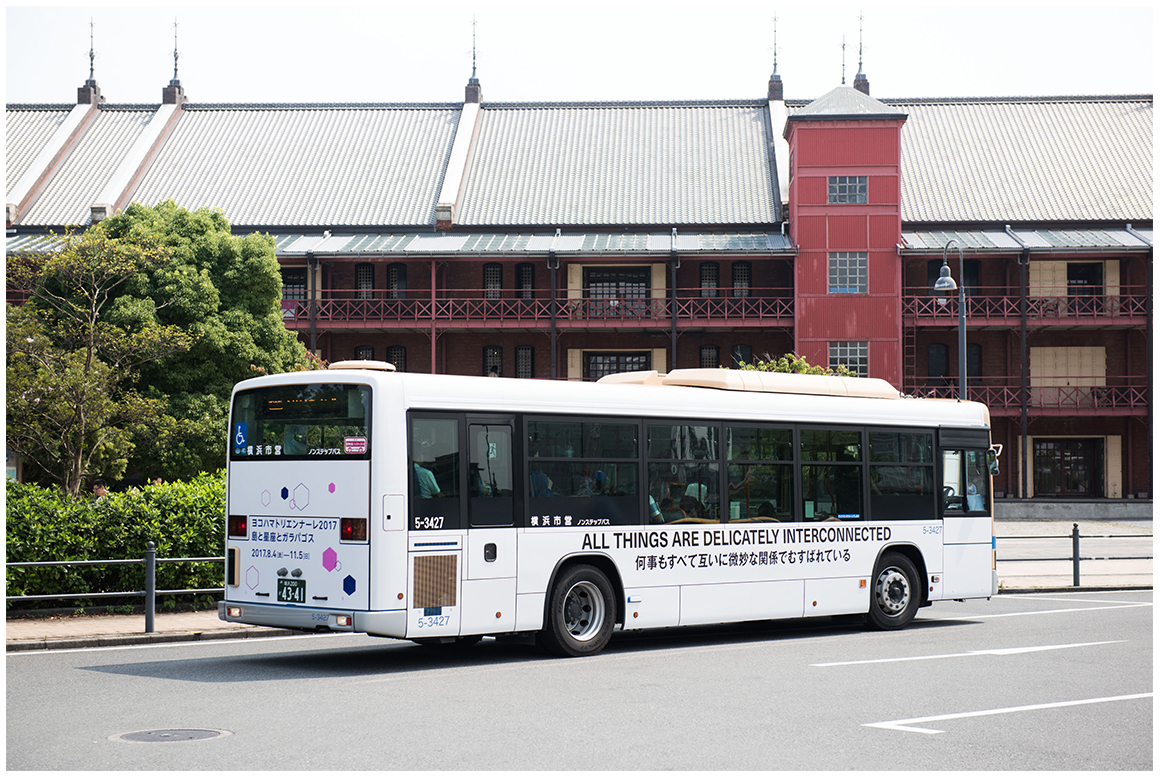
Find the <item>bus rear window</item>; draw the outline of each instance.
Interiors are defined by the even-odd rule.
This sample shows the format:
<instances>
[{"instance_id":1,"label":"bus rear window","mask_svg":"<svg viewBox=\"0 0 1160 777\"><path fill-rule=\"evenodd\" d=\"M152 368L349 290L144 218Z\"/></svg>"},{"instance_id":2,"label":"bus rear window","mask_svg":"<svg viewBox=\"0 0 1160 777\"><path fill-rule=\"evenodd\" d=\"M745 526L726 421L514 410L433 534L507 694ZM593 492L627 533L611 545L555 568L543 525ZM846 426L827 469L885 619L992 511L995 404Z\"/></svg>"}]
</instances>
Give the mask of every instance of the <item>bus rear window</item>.
<instances>
[{"instance_id":1,"label":"bus rear window","mask_svg":"<svg viewBox=\"0 0 1160 777\"><path fill-rule=\"evenodd\" d=\"M240 392L235 395L232 407L229 448L232 460L315 459L364 460L370 457L370 411L371 389L363 384L313 384L272 386Z\"/></svg>"}]
</instances>

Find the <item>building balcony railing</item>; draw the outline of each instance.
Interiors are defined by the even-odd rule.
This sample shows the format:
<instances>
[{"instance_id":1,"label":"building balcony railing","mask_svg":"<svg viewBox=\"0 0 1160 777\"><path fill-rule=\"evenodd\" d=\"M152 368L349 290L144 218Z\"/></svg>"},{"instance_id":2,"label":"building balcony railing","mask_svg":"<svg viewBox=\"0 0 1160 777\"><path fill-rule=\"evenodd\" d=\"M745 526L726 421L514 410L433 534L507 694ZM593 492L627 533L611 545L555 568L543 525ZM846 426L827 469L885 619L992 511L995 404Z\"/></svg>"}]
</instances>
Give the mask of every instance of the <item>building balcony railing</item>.
<instances>
[{"instance_id":1,"label":"building balcony railing","mask_svg":"<svg viewBox=\"0 0 1160 777\"><path fill-rule=\"evenodd\" d=\"M547 326L553 315L551 295L543 290L524 291L479 289L437 291L434 299L422 291L369 290L324 290L315 304L313 319L318 325L333 326L353 325L395 327L481 325L486 326ZM739 326L793 326L793 290L789 288L751 288L747 296L730 296L730 290L720 290L717 297L699 288L678 290L675 303L678 326L726 325ZM647 291L637 295L574 296L576 291L560 290L556 297L555 320L562 327L642 326L670 326L674 301L668 297L652 297ZM283 318L289 328L304 328L312 319L310 299L282 299Z\"/></svg>"},{"instance_id":2,"label":"building balcony railing","mask_svg":"<svg viewBox=\"0 0 1160 777\"><path fill-rule=\"evenodd\" d=\"M1073 325L1086 323L1104 325L1115 323L1128 324L1144 323L1148 308L1148 295L1146 287L1081 287L1083 292L1053 287L1028 288L1027 307L1028 319L1039 325L1058 323ZM968 324L1002 323L1009 325L1020 320L1020 290L1007 287L969 287L966 302L966 316ZM957 294L940 301L928 287L904 289L903 314L914 325L956 325L959 313L959 300Z\"/></svg>"},{"instance_id":3,"label":"building balcony railing","mask_svg":"<svg viewBox=\"0 0 1160 777\"><path fill-rule=\"evenodd\" d=\"M1028 413L1038 415L1134 415L1148 413L1149 377L1138 376L1110 376L1030 378L1027 393ZM968 377L967 399L988 405L993 415L1012 415L1021 413L1021 376ZM958 377L924 376L908 376L903 379L904 393L922 397L958 399L959 392Z\"/></svg>"}]
</instances>

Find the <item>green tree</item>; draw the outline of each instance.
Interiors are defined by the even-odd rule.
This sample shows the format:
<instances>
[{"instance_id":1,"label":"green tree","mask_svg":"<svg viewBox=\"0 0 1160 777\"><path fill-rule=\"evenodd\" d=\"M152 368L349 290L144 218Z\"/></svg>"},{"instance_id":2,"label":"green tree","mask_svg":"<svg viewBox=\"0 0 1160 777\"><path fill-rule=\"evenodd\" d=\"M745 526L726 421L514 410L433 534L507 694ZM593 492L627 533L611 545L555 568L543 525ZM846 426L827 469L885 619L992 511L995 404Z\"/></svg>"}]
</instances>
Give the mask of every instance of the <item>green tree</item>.
<instances>
[{"instance_id":1,"label":"green tree","mask_svg":"<svg viewBox=\"0 0 1160 777\"><path fill-rule=\"evenodd\" d=\"M136 275L126 283L124 294L113 303L113 314L119 321L178 327L189 335L193 344L187 351L170 355L142 367L138 386L144 396L168 401L166 423L150 435L140 436L131 468L153 476L184 478L223 467L230 393L238 380L303 368L310 363L306 349L284 325L280 307L282 280L270 235L234 236L221 210L203 209L191 212L168 201L151 208L136 203L93 228L110 239L141 245L160 244L172 259L166 265Z\"/></svg>"},{"instance_id":2,"label":"green tree","mask_svg":"<svg viewBox=\"0 0 1160 777\"><path fill-rule=\"evenodd\" d=\"M844 377L856 377L856 373L850 370L844 365L838 365L835 369L830 369L817 365L811 365L803 357L790 353L775 359L767 353L760 359L753 364L743 364L739 368L743 370L799 374L820 375L834 375Z\"/></svg>"},{"instance_id":3,"label":"green tree","mask_svg":"<svg viewBox=\"0 0 1160 777\"><path fill-rule=\"evenodd\" d=\"M171 263L169 252L156 241L123 242L90 230L81 235L65 235L62 248L44 260L27 257L9 257L8 284L29 291L27 304L7 308L6 355L7 446L73 497L78 495L86 476L95 470L116 478L124 472L133 449L133 437L148 432L159 420L164 403L144 397L133 386L142 365L188 348L189 338L178 328L147 319L129 320L112 313L117 296L133 277L158 271Z\"/></svg>"}]
</instances>

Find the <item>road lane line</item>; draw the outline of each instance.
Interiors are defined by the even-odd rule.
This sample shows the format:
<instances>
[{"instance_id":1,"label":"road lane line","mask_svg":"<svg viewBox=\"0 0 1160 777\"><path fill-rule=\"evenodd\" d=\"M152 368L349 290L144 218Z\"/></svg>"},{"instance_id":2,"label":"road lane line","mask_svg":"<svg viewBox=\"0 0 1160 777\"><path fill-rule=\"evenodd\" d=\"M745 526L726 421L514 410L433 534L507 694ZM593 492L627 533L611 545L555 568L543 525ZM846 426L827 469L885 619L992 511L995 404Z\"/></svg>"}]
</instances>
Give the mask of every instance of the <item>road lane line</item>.
<instances>
[{"instance_id":1,"label":"road lane line","mask_svg":"<svg viewBox=\"0 0 1160 777\"><path fill-rule=\"evenodd\" d=\"M1133 602L1122 600L1122 598L1065 598L1060 598L1056 596L1017 596L1023 600L1029 600L1037 602L1066 602L1069 604L1073 602L1078 602L1081 604L1150 604L1153 602Z\"/></svg>"},{"instance_id":2,"label":"road lane line","mask_svg":"<svg viewBox=\"0 0 1160 777\"><path fill-rule=\"evenodd\" d=\"M989 649L947 654L883 658L809 664L814 667L826 667L914 661L968 657L1012 655L1035 652L1100 645L1115 644L1126 640L1108 641L1058 645Z\"/></svg>"},{"instance_id":3,"label":"road lane line","mask_svg":"<svg viewBox=\"0 0 1160 777\"><path fill-rule=\"evenodd\" d=\"M1040 611L986 614L967 616L943 617L924 617L918 622L953 621L972 621L980 619L1029 616L1030 615L1040 615L1107 610L1144 607L1153 607L1152 602L1144 603L1125 604L1112 606L1098 607L1064 608Z\"/></svg>"},{"instance_id":4,"label":"road lane line","mask_svg":"<svg viewBox=\"0 0 1160 777\"><path fill-rule=\"evenodd\" d=\"M942 730L918 727L911 724L968 718L1073 706L1148 698L1154 697L1153 692L1138 694L1032 705L931 716L883 722L862 724L862 726L916 733L933 734L946 733Z\"/></svg>"}]
</instances>

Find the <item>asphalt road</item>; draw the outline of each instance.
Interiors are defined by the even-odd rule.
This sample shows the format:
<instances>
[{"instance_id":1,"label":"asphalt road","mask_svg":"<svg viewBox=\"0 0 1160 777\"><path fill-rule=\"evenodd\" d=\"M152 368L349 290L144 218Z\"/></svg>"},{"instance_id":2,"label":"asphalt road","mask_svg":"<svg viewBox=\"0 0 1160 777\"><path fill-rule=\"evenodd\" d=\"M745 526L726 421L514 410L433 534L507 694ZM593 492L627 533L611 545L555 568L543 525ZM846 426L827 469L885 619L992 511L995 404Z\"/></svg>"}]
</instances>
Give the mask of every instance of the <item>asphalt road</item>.
<instances>
[{"instance_id":1,"label":"asphalt road","mask_svg":"<svg viewBox=\"0 0 1160 777\"><path fill-rule=\"evenodd\" d=\"M1153 767L1152 591L997 596L989 602L938 603L902 632L876 633L824 620L618 634L604 654L588 659L548 659L532 647L487 640L463 653L350 634L7 654L7 767L12 770L579 769L1149 770ZM161 732L154 743L125 741L135 732Z\"/></svg>"}]
</instances>

